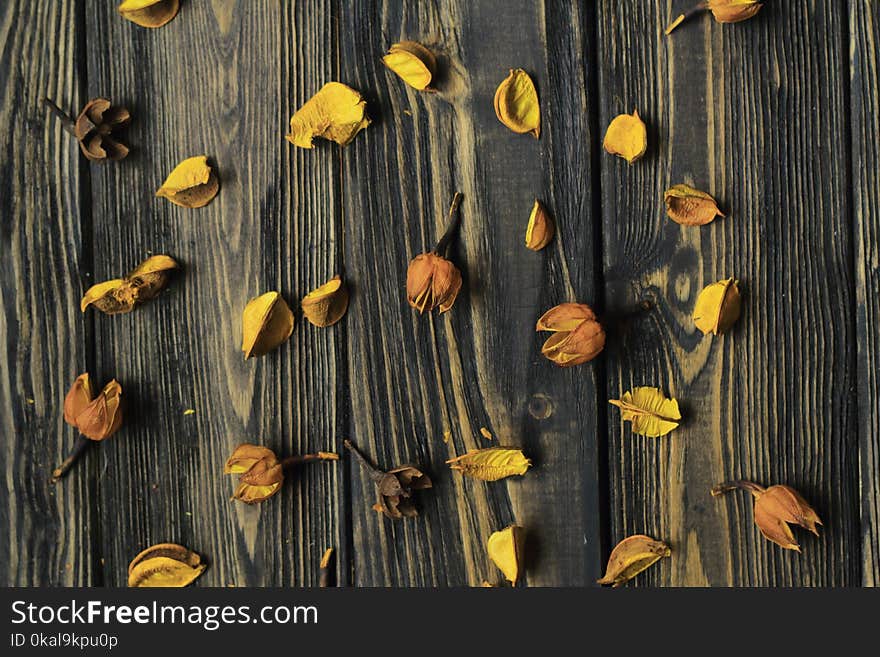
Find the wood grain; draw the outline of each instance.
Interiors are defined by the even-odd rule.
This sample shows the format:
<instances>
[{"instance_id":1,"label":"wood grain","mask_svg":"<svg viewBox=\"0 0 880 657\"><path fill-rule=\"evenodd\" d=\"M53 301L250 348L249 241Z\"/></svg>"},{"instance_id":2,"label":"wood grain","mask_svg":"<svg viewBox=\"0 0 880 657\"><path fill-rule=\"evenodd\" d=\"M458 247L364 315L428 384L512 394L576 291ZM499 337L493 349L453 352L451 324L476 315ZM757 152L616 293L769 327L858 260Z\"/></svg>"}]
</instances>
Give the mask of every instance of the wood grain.
<instances>
[{"instance_id":1,"label":"wood grain","mask_svg":"<svg viewBox=\"0 0 880 657\"><path fill-rule=\"evenodd\" d=\"M862 583L867 586L880 586L880 492L877 487L880 476L880 321L880 173L880 148L877 143L880 132L880 64L877 57L880 44L880 12L876 3L856 1L851 4L849 16L850 46L850 77L852 165L852 194L855 248L856 320L859 414L858 433L860 437L861 477L861 518L863 561Z\"/></svg>"},{"instance_id":2,"label":"wood grain","mask_svg":"<svg viewBox=\"0 0 880 657\"><path fill-rule=\"evenodd\" d=\"M853 397L856 332L851 311L854 303L846 133L846 21L835 2L768 3L755 19L735 25L715 25L708 13L683 25L667 39L662 29L687 3L599 3L600 106L603 127L617 114L637 107L649 127L646 159L631 166L606 154L602 160L603 247L605 255L608 313L615 316L614 341L608 350L609 394L615 395L640 384L659 386L682 401L685 423L667 438L656 440L632 435L610 408L611 541L642 531L669 542L674 555L636 581L640 585L840 585L860 582L858 505L856 419ZM712 500L708 489L721 480L741 478L795 486L814 504L825 523L820 539L798 532L805 553L784 552L761 537L753 524L752 501L742 494ZM728 336L702 337L690 318L696 295L704 285L733 275L741 281L745 297L743 316ZM683 181L716 195L728 216L702 228L681 227L664 217L662 190Z\"/></svg>"},{"instance_id":3,"label":"wood grain","mask_svg":"<svg viewBox=\"0 0 880 657\"><path fill-rule=\"evenodd\" d=\"M560 371L541 358L534 323L543 311L561 300L593 298L591 190L574 177L590 177L591 136L587 119L585 54L592 45L576 30L562 29L585 20L576 8L558 15L538 3L467 3L448 1L432 3L346 2L340 16L341 81L366 91L374 124L342 152L346 268L357 285L357 297L349 314L349 371L352 399L352 437L385 468L409 460L427 466L435 487L422 495L422 514L419 520L393 523L371 512L373 485L358 471L352 477L353 559L357 585L462 586L501 579L484 552L489 533L515 522L527 528L532 545L528 584L582 584L595 578L599 564L594 368ZM407 264L418 253L431 249L444 229L446 210L454 191L463 191L462 226L452 257L464 273L465 289L448 315L419 317L406 303L404 289ZM449 471L443 461L468 449L489 446L479 428L487 427L501 443L523 446L537 465L525 478L488 484L464 480ZM511 134L495 118L491 98L512 65L531 72L544 99L542 140ZM393 41L418 39L441 56L436 94L415 92L382 66L380 57ZM524 248L525 223L535 197L541 197L557 216L560 231L552 246L537 255Z\"/></svg>"},{"instance_id":4,"label":"wood grain","mask_svg":"<svg viewBox=\"0 0 880 657\"><path fill-rule=\"evenodd\" d=\"M7 73L0 75L0 166L4 183L0 186L0 263L3 316L0 322L0 340L5 348L0 363L0 421L3 482L0 486L0 583L19 586L96 584L95 507L86 501L94 499L94 458L89 454L66 482L54 487L48 482L52 471L75 442L75 432L62 421L61 401L76 375L86 368L90 328L77 309L82 271L90 266L91 252L87 242L90 229L89 209L80 202L80 187L88 183L88 168L82 165L77 144L40 102L47 95L75 113L85 100L78 70L84 47L82 17L74 4L14 2L0 6L0 68Z\"/></svg>"},{"instance_id":5,"label":"wood grain","mask_svg":"<svg viewBox=\"0 0 880 657\"><path fill-rule=\"evenodd\" d=\"M221 473L225 459L238 442L265 444L283 455L336 448L338 329L319 330L300 321L290 341L264 357L244 361L241 351L241 313L249 298L278 289L294 308L303 294L332 276L338 265L335 243L335 179L331 153L298 153L284 140L290 115L327 77L333 65L330 3L297 3L296 8L268 0L260 3L184 3L175 21L160 30L146 30L120 19L112 6L97 7L89 16L89 90L128 103L135 118L129 134L134 151L121 165L102 168L92 179L96 281L124 272L151 253L168 253L183 263L183 270L160 298L127 316L96 316L97 370L121 380L129 402L125 428L102 455L100 511L107 584L121 584L129 558L150 543L177 540L208 556L211 566L199 583L206 585L316 585L319 559L326 546L343 543L338 521L342 492L338 465L310 465L290 475L280 495L261 505L247 506L229 500L235 483ZM178 161L206 153L219 172L221 192L208 207L190 211L153 196L156 189Z\"/></svg>"}]
</instances>

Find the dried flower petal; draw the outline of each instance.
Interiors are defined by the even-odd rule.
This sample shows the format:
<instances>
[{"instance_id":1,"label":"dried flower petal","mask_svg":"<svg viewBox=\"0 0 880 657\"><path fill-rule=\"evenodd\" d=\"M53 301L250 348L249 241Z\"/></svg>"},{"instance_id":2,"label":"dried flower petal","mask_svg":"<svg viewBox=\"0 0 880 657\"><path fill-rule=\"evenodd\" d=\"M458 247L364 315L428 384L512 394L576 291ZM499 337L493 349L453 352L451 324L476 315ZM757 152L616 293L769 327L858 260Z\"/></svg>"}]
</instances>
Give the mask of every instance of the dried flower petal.
<instances>
[{"instance_id":1,"label":"dried flower petal","mask_svg":"<svg viewBox=\"0 0 880 657\"><path fill-rule=\"evenodd\" d=\"M717 216L725 216L719 209L714 198L708 194L684 184L678 184L665 191L664 198L668 216L677 223L688 226L703 225L710 223Z\"/></svg>"},{"instance_id":2,"label":"dried flower petal","mask_svg":"<svg viewBox=\"0 0 880 657\"><path fill-rule=\"evenodd\" d=\"M731 278L711 284L703 289L697 299L693 314L694 324L705 334L712 333L716 335L728 331L740 316L741 310L741 298L737 281Z\"/></svg>"},{"instance_id":3,"label":"dried flower petal","mask_svg":"<svg viewBox=\"0 0 880 657\"><path fill-rule=\"evenodd\" d=\"M88 373L84 373L77 378L65 397L63 411L65 422L76 427L76 417L93 401L93 393L90 380Z\"/></svg>"},{"instance_id":4,"label":"dried flower petal","mask_svg":"<svg viewBox=\"0 0 880 657\"><path fill-rule=\"evenodd\" d=\"M345 440L344 445L354 456L360 465L368 474L375 486L378 496L377 503L373 505L372 509L392 519L400 519L404 517L415 517L419 514L412 495L415 490L427 489L432 487L432 482L429 476L417 467L409 464L400 466L385 472L377 468L364 457L360 452L349 440Z\"/></svg>"},{"instance_id":5,"label":"dried flower petal","mask_svg":"<svg viewBox=\"0 0 880 657\"><path fill-rule=\"evenodd\" d=\"M421 313L439 308L441 313L448 311L453 305L462 285L461 273L453 263L445 258L435 253L424 253L415 257L409 264L406 282L408 303Z\"/></svg>"},{"instance_id":6,"label":"dried flower petal","mask_svg":"<svg viewBox=\"0 0 880 657\"><path fill-rule=\"evenodd\" d=\"M621 400L609 400L610 404L622 408L622 421L632 421L632 432L650 437L659 437L667 434L678 426L681 418L677 400L673 398L667 399L659 388L649 387L635 387L632 392L625 392Z\"/></svg>"},{"instance_id":7,"label":"dried flower petal","mask_svg":"<svg viewBox=\"0 0 880 657\"><path fill-rule=\"evenodd\" d=\"M89 306L93 306L102 312L109 314L128 313L134 308L135 300L131 288L127 286L124 279L115 279L93 285L87 290L81 300L81 311L84 312Z\"/></svg>"},{"instance_id":8,"label":"dried flower petal","mask_svg":"<svg viewBox=\"0 0 880 657\"><path fill-rule=\"evenodd\" d=\"M202 563L200 555L183 546L171 543L165 543L152 546L138 554L131 562L128 569L128 587L184 587L190 584L202 574L206 568L206 564Z\"/></svg>"},{"instance_id":9,"label":"dried flower petal","mask_svg":"<svg viewBox=\"0 0 880 657\"><path fill-rule=\"evenodd\" d=\"M606 569L606 573L597 583L617 587L636 576L661 559L671 555L671 550L667 545L646 535L635 535L622 540L612 551Z\"/></svg>"},{"instance_id":10,"label":"dried flower petal","mask_svg":"<svg viewBox=\"0 0 880 657\"><path fill-rule=\"evenodd\" d=\"M759 12L763 4L758 0L707 0L707 4L708 8L712 13L715 20L720 23L733 23L743 21L751 18Z\"/></svg>"},{"instance_id":11,"label":"dried flower petal","mask_svg":"<svg viewBox=\"0 0 880 657\"><path fill-rule=\"evenodd\" d=\"M287 140L299 147L309 149L313 148L313 138L318 137L330 140L344 146L351 142L358 133L371 123L365 112L366 103L358 92L338 82L331 82L326 84L290 118L290 134L286 135Z\"/></svg>"},{"instance_id":12,"label":"dried flower petal","mask_svg":"<svg viewBox=\"0 0 880 657\"><path fill-rule=\"evenodd\" d=\"M497 119L512 131L518 134L532 133L537 139L540 135L540 106L536 89L530 76L523 69L511 69L508 77L498 86L494 98L494 106Z\"/></svg>"},{"instance_id":13,"label":"dried flower petal","mask_svg":"<svg viewBox=\"0 0 880 657\"><path fill-rule=\"evenodd\" d=\"M226 462L223 474L240 474L239 483L233 495L234 499L250 504L262 502L275 495L280 489L285 477L284 469L307 462L339 460L338 454L325 452L287 457L280 461L272 450L265 447L245 443L238 445Z\"/></svg>"},{"instance_id":14,"label":"dried flower petal","mask_svg":"<svg viewBox=\"0 0 880 657\"><path fill-rule=\"evenodd\" d=\"M796 541L789 525L792 524L800 526L818 536L817 525L822 525L820 518L802 496L793 488L783 485L775 485L765 488L750 481L734 481L716 485L711 492L714 497L735 489L740 489L750 491L754 498L754 508L755 522L764 537L783 548L800 552L800 548Z\"/></svg>"},{"instance_id":15,"label":"dried flower petal","mask_svg":"<svg viewBox=\"0 0 880 657\"><path fill-rule=\"evenodd\" d=\"M290 337L294 324L294 316L287 304L278 292L269 292L250 300L243 311L243 338L242 349L246 359L256 356L261 356L276 348Z\"/></svg>"},{"instance_id":16,"label":"dried flower petal","mask_svg":"<svg viewBox=\"0 0 880 657\"><path fill-rule=\"evenodd\" d=\"M396 74L409 85L418 90L430 90L430 84L437 70L436 59L431 51L419 43L412 41L405 41L392 45L388 52L383 58L384 65Z\"/></svg>"},{"instance_id":17,"label":"dried flower petal","mask_svg":"<svg viewBox=\"0 0 880 657\"><path fill-rule=\"evenodd\" d=\"M531 460L524 455L521 449L512 447L495 446L487 448L470 450L464 455L446 461L451 469L459 471L466 476L486 481L494 481L515 475L524 475L531 465Z\"/></svg>"},{"instance_id":18,"label":"dried flower petal","mask_svg":"<svg viewBox=\"0 0 880 657\"><path fill-rule=\"evenodd\" d=\"M127 275L126 281L134 290L135 299L140 302L152 299L166 286L171 272L179 267L178 263L168 255L155 255L142 262Z\"/></svg>"},{"instance_id":19,"label":"dried flower petal","mask_svg":"<svg viewBox=\"0 0 880 657\"><path fill-rule=\"evenodd\" d=\"M349 301L348 291L342 282L341 278L337 275L324 284L310 292L307 296L302 299L301 306L304 316L312 324L319 327L325 327L333 325L343 317L347 309Z\"/></svg>"},{"instance_id":20,"label":"dried flower petal","mask_svg":"<svg viewBox=\"0 0 880 657\"><path fill-rule=\"evenodd\" d=\"M125 0L119 5L118 10L122 17L140 26L150 28L158 28L170 22L177 14L179 10L179 0Z\"/></svg>"},{"instance_id":21,"label":"dried flower petal","mask_svg":"<svg viewBox=\"0 0 880 657\"><path fill-rule=\"evenodd\" d=\"M563 303L549 310L537 321L536 331L550 331L554 334L547 339L542 347L542 354L559 366L566 367L577 365L593 359L603 350L605 342L605 333L590 307L585 304L571 303Z\"/></svg>"},{"instance_id":22,"label":"dried flower petal","mask_svg":"<svg viewBox=\"0 0 880 657\"><path fill-rule=\"evenodd\" d=\"M112 134L117 130L127 125L130 120L130 113L126 108L112 105L110 100L103 98L94 98L87 103L75 120L73 132L85 157L92 161L103 161L107 159L118 160L124 159L129 153L129 148L116 139Z\"/></svg>"},{"instance_id":23,"label":"dried flower petal","mask_svg":"<svg viewBox=\"0 0 880 657\"><path fill-rule=\"evenodd\" d=\"M194 209L207 205L217 194L219 190L219 179L208 164L206 156L194 156L181 161L172 171L157 191L156 196L166 198L178 206Z\"/></svg>"},{"instance_id":24,"label":"dried flower petal","mask_svg":"<svg viewBox=\"0 0 880 657\"><path fill-rule=\"evenodd\" d=\"M122 420L121 403L122 387L115 379L110 381L94 399L89 404L82 408L76 416L73 423L85 437L95 441L101 441L115 433L121 426Z\"/></svg>"},{"instance_id":25,"label":"dried flower petal","mask_svg":"<svg viewBox=\"0 0 880 657\"><path fill-rule=\"evenodd\" d=\"M528 248L534 251L538 251L544 248L552 239L555 233L555 224L544 206L536 199L529 218L525 238L525 243Z\"/></svg>"},{"instance_id":26,"label":"dried flower petal","mask_svg":"<svg viewBox=\"0 0 880 657\"><path fill-rule=\"evenodd\" d=\"M503 573L506 578L515 585L524 570L525 544L526 533L522 527L512 525L504 529L493 533L489 538L487 544L488 556Z\"/></svg>"},{"instance_id":27,"label":"dried flower petal","mask_svg":"<svg viewBox=\"0 0 880 657\"><path fill-rule=\"evenodd\" d=\"M88 289L81 300L81 309L84 313L90 305L107 314L129 313L136 304L154 298L167 284L171 270L178 268L178 264L170 256L158 255L149 258L141 263L124 279L115 279L94 285Z\"/></svg>"},{"instance_id":28,"label":"dried flower petal","mask_svg":"<svg viewBox=\"0 0 880 657\"><path fill-rule=\"evenodd\" d=\"M611 154L617 155L627 160L631 164L643 156L647 148L647 135L646 126L639 116L637 110L634 110L632 115L622 114L614 118L608 127L604 138L603 145L606 151Z\"/></svg>"}]
</instances>

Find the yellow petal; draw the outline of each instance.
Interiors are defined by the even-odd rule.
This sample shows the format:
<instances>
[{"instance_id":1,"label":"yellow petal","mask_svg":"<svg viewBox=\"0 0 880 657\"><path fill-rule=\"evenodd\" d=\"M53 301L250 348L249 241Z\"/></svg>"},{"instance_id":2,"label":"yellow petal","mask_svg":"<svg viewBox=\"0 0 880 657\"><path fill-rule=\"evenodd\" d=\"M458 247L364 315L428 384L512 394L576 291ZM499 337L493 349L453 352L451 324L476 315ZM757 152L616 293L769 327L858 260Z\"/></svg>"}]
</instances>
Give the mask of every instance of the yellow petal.
<instances>
[{"instance_id":1,"label":"yellow petal","mask_svg":"<svg viewBox=\"0 0 880 657\"><path fill-rule=\"evenodd\" d=\"M525 242L527 248L536 251L543 249L552 239L555 233L555 224L544 206L536 199L530 215L526 231Z\"/></svg>"},{"instance_id":2,"label":"yellow petal","mask_svg":"<svg viewBox=\"0 0 880 657\"><path fill-rule=\"evenodd\" d=\"M135 299L124 279L114 279L91 286L85 293L81 300L81 311L84 312L89 306L93 305L99 310L107 314L129 313L134 307Z\"/></svg>"},{"instance_id":3,"label":"yellow petal","mask_svg":"<svg viewBox=\"0 0 880 657\"><path fill-rule=\"evenodd\" d=\"M436 60L432 52L417 42L411 41L405 41L391 46L388 53L383 58L384 65L396 74L409 85L418 90L430 90L429 86L436 71Z\"/></svg>"},{"instance_id":4,"label":"yellow petal","mask_svg":"<svg viewBox=\"0 0 880 657\"><path fill-rule=\"evenodd\" d=\"M647 147L647 135L646 126L639 116L636 109L632 115L622 114L614 118L608 127L602 144L607 152L624 158L631 164L643 156Z\"/></svg>"},{"instance_id":5,"label":"yellow petal","mask_svg":"<svg viewBox=\"0 0 880 657\"><path fill-rule=\"evenodd\" d=\"M341 278L337 275L329 281L312 291L302 299L301 306L305 318L314 325L320 327L325 327L333 325L343 317L348 307L349 297L347 290L343 284Z\"/></svg>"},{"instance_id":6,"label":"yellow petal","mask_svg":"<svg viewBox=\"0 0 880 657\"><path fill-rule=\"evenodd\" d=\"M705 334L712 333L716 335L728 331L739 317L741 312L741 298L737 281L731 278L707 285L700 293L696 301L693 316L694 324Z\"/></svg>"},{"instance_id":7,"label":"yellow petal","mask_svg":"<svg viewBox=\"0 0 880 657\"><path fill-rule=\"evenodd\" d=\"M487 545L488 556L503 573L508 580L515 585L523 571L524 562L525 530L521 527L512 525L502 530L495 532L489 537Z\"/></svg>"},{"instance_id":8,"label":"yellow petal","mask_svg":"<svg viewBox=\"0 0 880 657\"><path fill-rule=\"evenodd\" d=\"M620 400L609 400L611 404L621 408L623 421L632 421L632 432L650 437L659 437L667 434L678 426L681 418L677 400L665 397L659 388L649 387L636 387L632 392L626 392Z\"/></svg>"},{"instance_id":9,"label":"yellow petal","mask_svg":"<svg viewBox=\"0 0 880 657\"><path fill-rule=\"evenodd\" d=\"M664 199L667 210L667 215L674 221L680 224L689 226L709 224L717 216L725 215L720 211L714 198L706 193L684 184L678 184L667 190L664 195Z\"/></svg>"},{"instance_id":10,"label":"yellow petal","mask_svg":"<svg viewBox=\"0 0 880 657\"><path fill-rule=\"evenodd\" d=\"M133 587L181 587L186 586L199 577L206 567L201 561L201 557L196 553L183 546L170 543L165 543L152 546L138 554L131 562L128 569L128 586Z\"/></svg>"},{"instance_id":11,"label":"yellow petal","mask_svg":"<svg viewBox=\"0 0 880 657\"><path fill-rule=\"evenodd\" d=\"M205 206L215 197L219 190L219 180L207 163L207 156L195 156L184 160L176 166L156 193L157 196L166 198L176 205L188 208L196 208Z\"/></svg>"},{"instance_id":12,"label":"yellow petal","mask_svg":"<svg viewBox=\"0 0 880 657\"><path fill-rule=\"evenodd\" d=\"M460 471L464 475L486 481L495 481L509 476L525 474L531 464L531 460L525 457L521 449L509 447L496 446L482 449L470 450L464 455L449 460L445 463L450 465L451 469Z\"/></svg>"},{"instance_id":13,"label":"yellow petal","mask_svg":"<svg viewBox=\"0 0 880 657\"><path fill-rule=\"evenodd\" d=\"M234 499L250 504L258 503L266 500L276 494L280 490L281 482L267 485L253 485L242 482L237 487L233 495Z\"/></svg>"},{"instance_id":14,"label":"yellow petal","mask_svg":"<svg viewBox=\"0 0 880 657\"><path fill-rule=\"evenodd\" d=\"M242 348L246 359L255 356L261 356L275 348L288 339L292 332L294 324L293 314L287 304L278 292L268 292L249 301L243 313L243 339Z\"/></svg>"},{"instance_id":15,"label":"yellow petal","mask_svg":"<svg viewBox=\"0 0 880 657\"><path fill-rule=\"evenodd\" d=\"M532 80L528 74L521 69L511 69L508 77L498 86L494 99L495 112L498 120L511 130L517 134L532 133L537 139L540 134L540 105L536 89Z\"/></svg>"},{"instance_id":16,"label":"yellow petal","mask_svg":"<svg viewBox=\"0 0 880 657\"><path fill-rule=\"evenodd\" d=\"M597 583L607 585L619 586L643 571L662 558L670 556L671 550L667 545L646 535L635 535L627 538L622 541L613 549L608 562L605 575Z\"/></svg>"},{"instance_id":17,"label":"yellow petal","mask_svg":"<svg viewBox=\"0 0 880 657\"><path fill-rule=\"evenodd\" d=\"M366 104L359 93L347 86L337 82L331 82L326 84L290 118L290 133L286 137L290 142L299 147L309 149L313 147L313 138L318 137L333 141L343 146L347 145L359 132L370 124L370 120L366 116Z\"/></svg>"},{"instance_id":18,"label":"yellow petal","mask_svg":"<svg viewBox=\"0 0 880 657\"><path fill-rule=\"evenodd\" d=\"M179 10L179 0L124 0L117 8L122 17L140 26L150 28L158 28L170 22L177 14Z\"/></svg>"}]
</instances>

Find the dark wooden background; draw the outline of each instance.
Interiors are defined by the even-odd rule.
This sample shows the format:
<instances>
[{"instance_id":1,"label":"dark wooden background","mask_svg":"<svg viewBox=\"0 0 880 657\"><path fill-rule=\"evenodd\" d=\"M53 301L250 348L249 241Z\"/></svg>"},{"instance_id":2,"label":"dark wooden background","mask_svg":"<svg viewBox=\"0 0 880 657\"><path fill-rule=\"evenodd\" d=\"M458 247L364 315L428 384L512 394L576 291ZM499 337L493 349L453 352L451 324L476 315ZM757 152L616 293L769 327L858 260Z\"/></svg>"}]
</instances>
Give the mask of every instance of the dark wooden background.
<instances>
[{"instance_id":1,"label":"dark wooden background","mask_svg":"<svg viewBox=\"0 0 880 657\"><path fill-rule=\"evenodd\" d=\"M0 5L0 261L2 306L0 376L0 583L15 585L124 585L129 558L151 543L176 540L202 552L211 564L199 585L315 585L324 547L338 547L340 584L366 586L460 586L501 579L484 552L488 534L514 521L529 529L529 585L590 585L599 575L611 546L628 534L646 532L671 544L674 555L637 579L633 585L872 585L880 582L880 407L880 181L878 177L880 4L871 0L770 1L751 22L723 26L702 15L665 38L662 28L692 0L569 2L434 0L185 1L178 18L160 30L145 30L119 18L113 2L7 0ZM240 440L263 443L285 453L335 448L348 436L386 467L409 460L425 465L435 481L416 520L393 523L371 512L372 485L349 461L303 468L272 501L251 507L229 501L234 482L221 474L225 457ZM351 284L352 302L344 322L322 331L299 319L291 341L266 357L245 362L240 353L240 314L249 297L278 288L291 303L339 271ZM76 374L121 380L127 401L124 430L89 453L60 485L48 485L50 471L75 442L74 431L62 423L61 401ZM462 231L453 256L464 272L465 289L450 314L420 318L405 304L404 283L407 260L433 244L455 190L464 192ZM711 499L709 486L730 477L789 484L804 492L826 523L819 539L800 533L804 554L783 551L759 537L746 495ZM326 142L304 152L283 140L291 113L330 79L347 83L365 94L373 124L344 150ZM131 108L130 157L119 164L90 164L39 102L46 95L74 111L99 94ZM563 371L541 358L533 323L544 310L567 299L586 302L599 309L609 337L604 355L591 364ZM186 268L160 298L124 317L79 312L78 301L85 287L125 272L151 253L172 254ZM606 400L636 385L658 385L680 399L687 420L662 440L634 436ZM479 427L527 450L536 464L526 477L487 484L449 473L444 460L486 443ZM541 141L510 133L493 116L492 94L511 66L529 70L540 91L543 119ZM193 212L154 197L155 190L178 160L204 152L216 161L223 187L213 204ZM730 275L742 280L746 312L730 334L710 340L695 330L689 315L701 286ZM379 59L391 42L418 39L441 55L439 94L417 93L385 69ZM682 181L714 193L729 216L701 229L678 226L663 216L662 190ZM601 151L601 136L612 117L637 108L649 126L648 155L633 167ZM558 221L557 239L540 254L523 248L526 220L534 197L541 197Z\"/></svg>"}]
</instances>

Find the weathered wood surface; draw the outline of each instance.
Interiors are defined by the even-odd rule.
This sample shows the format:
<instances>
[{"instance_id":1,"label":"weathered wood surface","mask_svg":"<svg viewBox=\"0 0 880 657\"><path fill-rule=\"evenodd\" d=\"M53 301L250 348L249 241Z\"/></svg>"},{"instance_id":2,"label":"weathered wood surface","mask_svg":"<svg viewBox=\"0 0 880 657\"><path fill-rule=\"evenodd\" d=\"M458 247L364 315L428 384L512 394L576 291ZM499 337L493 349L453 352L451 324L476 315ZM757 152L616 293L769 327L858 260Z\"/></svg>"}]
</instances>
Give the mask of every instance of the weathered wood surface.
<instances>
[{"instance_id":1,"label":"weathered wood surface","mask_svg":"<svg viewBox=\"0 0 880 657\"><path fill-rule=\"evenodd\" d=\"M490 532L515 521L530 530L529 585L589 585L598 576L611 545L628 533L647 532L670 542L675 555L636 580L641 585L846 585L878 583L880 316L877 7L870 2L769 3L754 21L721 27L703 15L666 38L661 30L683 3L398 1L184 2L179 17L160 30L144 30L119 18L112 3L12 1L0 8L2 116L2 334L6 357L0 363L4 482L0 487L0 583L124 585L127 560L149 543L173 540L200 550L211 561L201 585L314 585L323 548L338 547L340 583L362 586L460 586L501 579L484 554ZM238 441L258 442L288 453L340 448L346 436L382 466L420 462L435 480L418 520L392 523L371 511L372 485L350 461L304 467L266 504L250 508L229 501L234 483L221 474L223 461ZM274 353L245 363L240 353L240 313L249 297L279 289L291 304L335 273L344 273L353 291L349 313L335 328L319 330L299 319L291 340ZM102 381L117 376L128 400L125 429L88 453L60 486L48 486L48 473L76 438L60 417L60 399L77 373L87 370ZM746 496L711 499L707 489L719 480L740 477L801 488L827 523L820 539L804 537L804 554L784 553L758 536ZM466 289L447 315L418 317L405 303L406 262L437 242L453 192L464 192L461 231L452 255L465 274ZM336 79L364 92L374 123L345 150L324 142L305 152L283 141L290 114L326 82ZM131 156L120 164L90 165L38 102L47 94L74 111L88 98L103 94L132 108ZM544 310L564 300L582 300L600 310L610 337L605 355L592 364L560 371L541 358L533 323ZM84 286L126 272L150 253L170 253L185 265L163 296L127 316L80 315L77 303ZM659 385L681 399L687 422L659 441L633 436L605 400L635 385ZM449 473L444 460L487 443L479 428L527 450L537 465L525 478L484 485ZM512 135L493 116L492 94L511 66L531 72L542 97L542 139ZM689 318L700 286L731 274L744 282L745 314L731 335L703 339ZM179 159L207 154L220 171L221 193L206 209L184 210L152 194ZM435 95L411 91L379 61L390 42L418 38L440 54L441 74ZM662 214L662 189L686 181L716 194L729 216L701 229L678 227ZM649 154L633 167L601 151L601 135L613 115L637 107L649 124ZM522 246L526 219L535 196L557 217L558 237L540 254Z\"/></svg>"}]
</instances>

